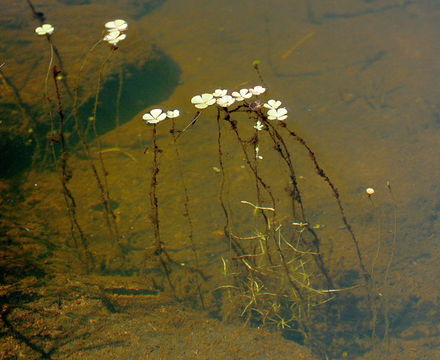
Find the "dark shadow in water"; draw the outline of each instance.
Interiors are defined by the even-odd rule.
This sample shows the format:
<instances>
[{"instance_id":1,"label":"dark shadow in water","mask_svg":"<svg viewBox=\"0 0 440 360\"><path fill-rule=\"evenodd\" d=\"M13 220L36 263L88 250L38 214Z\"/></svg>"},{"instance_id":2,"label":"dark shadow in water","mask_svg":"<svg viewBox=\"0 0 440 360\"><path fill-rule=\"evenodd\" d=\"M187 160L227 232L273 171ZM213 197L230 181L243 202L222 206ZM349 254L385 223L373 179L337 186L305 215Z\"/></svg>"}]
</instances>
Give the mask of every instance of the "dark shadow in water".
<instances>
[{"instance_id":1,"label":"dark shadow in water","mask_svg":"<svg viewBox=\"0 0 440 360\"><path fill-rule=\"evenodd\" d=\"M139 69L133 65L129 65L123 69L123 77L122 90L119 105L119 125L127 122L140 112L148 107L162 102L170 97L179 83L180 76L182 71L176 62L169 56L160 50L155 50L152 58ZM119 88L119 74L114 74L110 79L105 82L99 95L99 102L96 119L96 124L99 135L103 134L116 128L117 100ZM84 124L92 114L95 100L93 96L81 109L79 113Z\"/></svg>"},{"instance_id":2,"label":"dark shadow in water","mask_svg":"<svg viewBox=\"0 0 440 360\"><path fill-rule=\"evenodd\" d=\"M33 143L20 134L16 134L5 129L0 131L0 179L4 179L11 178L19 174L31 165L34 148Z\"/></svg>"},{"instance_id":3,"label":"dark shadow in water","mask_svg":"<svg viewBox=\"0 0 440 360\"><path fill-rule=\"evenodd\" d=\"M123 82L119 105L119 125L129 121L142 110L164 101L170 97L179 83L181 72L179 65L169 56L160 50L155 49L152 58L140 67L129 65L123 68ZM14 135L6 122L4 129L0 131L0 151L2 155L0 161L0 179L6 179L19 175L31 166L35 150L34 142L28 140L32 136ZM117 101L119 86L119 75L115 74L104 83L100 93L96 124L99 136L112 130L116 127ZM80 109L79 114L83 128L87 127L88 118L93 114L94 96ZM16 118L19 112L16 106L12 105L2 104L0 108L1 119ZM43 145L47 142L47 133L51 130L46 125L34 130L33 136ZM73 134L69 138L69 146L73 148L79 141L72 121L66 123L65 132ZM92 131L89 130L90 141L93 137ZM70 113L70 109L65 109L66 116ZM36 158L43 158L42 154L37 154ZM42 109L32 109L37 112ZM56 149L60 146L55 143Z\"/></svg>"}]
</instances>

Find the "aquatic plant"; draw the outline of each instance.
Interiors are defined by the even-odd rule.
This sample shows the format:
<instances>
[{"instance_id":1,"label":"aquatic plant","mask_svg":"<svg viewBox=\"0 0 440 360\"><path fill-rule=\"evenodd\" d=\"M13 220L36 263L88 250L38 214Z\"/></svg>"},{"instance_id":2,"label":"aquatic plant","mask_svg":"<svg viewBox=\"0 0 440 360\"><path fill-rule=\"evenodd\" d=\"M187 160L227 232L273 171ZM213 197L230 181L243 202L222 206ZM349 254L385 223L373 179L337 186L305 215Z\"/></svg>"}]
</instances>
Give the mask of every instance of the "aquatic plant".
<instances>
[{"instance_id":1,"label":"aquatic plant","mask_svg":"<svg viewBox=\"0 0 440 360\"><path fill-rule=\"evenodd\" d=\"M148 211L152 231L142 239L142 257L126 259L131 250L121 240L117 218L112 208L107 168L103 160L100 135L96 120L99 116L98 105L105 67L117 50L120 42L126 38L127 22L119 19L105 23L103 32L82 59L72 92L72 106L68 105L62 95L63 91L70 93L70 86L64 81L61 58L53 42L54 26L44 23L35 30L37 34L46 37L50 46L50 58L45 85L49 116L53 120L50 139L54 158L61 180L61 186L70 224L71 238L66 245L75 249L86 273L114 271L130 266L142 281L150 282L155 289L170 293L180 300L199 298L200 307L205 307L206 299L213 290L202 268L191 203L194 199L185 178L185 154L179 150L179 142L185 142L190 136L190 129L202 115L216 123L217 132L211 140L217 154L218 190L217 205L223 213L223 231L217 231L228 250L217 257L216 266L225 275L214 291L221 308L218 312L226 319L241 317L246 323L276 327L293 337L309 344L315 344L319 330L316 323L321 305L330 303L341 292L364 287L373 315L373 343L376 337L376 326L379 311L374 299L379 292L374 275L375 259L370 270L365 264L357 238L348 220L337 188L324 170L310 146L293 128L288 121L293 111L283 106L280 100L266 98L267 87L262 78L257 62L253 64L261 83L255 86L231 90L220 88L193 96L189 101L197 110L186 126L179 130L175 121L181 115L179 110L151 109L143 115L151 141L148 165L151 169L148 194ZM360 278L339 289L333 276L334 272L322 248L332 242L321 233L322 225L316 223L306 203L298 171L299 165L292 154L294 144L305 153L319 178L329 187L331 196L335 199L344 228L349 233L357 258ZM103 209L103 219L112 253L104 255L95 250L91 238L79 216L75 193L71 187L71 179L75 175L69 157L71 150L66 145L65 126L67 108L75 122L75 131L97 187L96 191ZM183 200L181 211L187 222L186 240L192 253L185 258L175 255L168 239L163 233L159 187L166 185L160 176L160 158L170 141L174 147L174 163L165 165L178 172ZM95 89L93 112L86 123L79 113L81 102L79 95L83 71L93 52L102 42L110 45L107 55L102 59ZM233 154L244 161L246 182L237 185L230 179L233 157L226 154ZM164 127L171 122L170 137L165 137L161 145L158 135L158 126ZM389 337L389 302L384 303L385 339ZM383 290L389 288L389 273L394 253L394 249L387 265ZM277 162L280 172L274 173L266 162ZM370 199L376 193L371 187L365 190ZM48 79L53 80L52 100ZM119 266L111 267L110 263L116 259ZM92 142L98 147L96 153L91 147ZM188 282L191 289L182 291Z\"/></svg>"},{"instance_id":2,"label":"aquatic plant","mask_svg":"<svg viewBox=\"0 0 440 360\"><path fill-rule=\"evenodd\" d=\"M54 27L50 24L43 24L43 25L36 28L35 31L38 35L50 35L53 33L54 29Z\"/></svg>"},{"instance_id":3,"label":"aquatic plant","mask_svg":"<svg viewBox=\"0 0 440 360\"><path fill-rule=\"evenodd\" d=\"M115 253L112 257L123 255L120 245L120 237L115 215L111 206L111 198L107 180L108 172L103 161L101 145L96 125L97 109L104 68L111 56L117 48L117 44L126 37L125 31L128 26L124 20L119 19L105 23L107 35L95 43L82 59L80 69L72 96L70 88L66 82L64 87L68 92L73 100L71 114L75 121L75 129L80 141L96 182L104 211L104 218ZM57 164L59 156L63 192L71 224L71 233L74 247L78 250L79 258L84 265L87 273L95 267L95 261L89 249L89 240L78 219L76 202L75 197L68 184L73 175L73 171L68 164L68 152L64 134L65 118L63 101L61 93L62 89L58 86L58 82L65 79L63 76L62 61L51 37L55 28L49 24L43 24L35 29L36 33L47 38L50 46L50 59L45 82L45 95L48 105L48 109L53 134L50 138L52 146L52 154ZM81 126L84 122L79 119L79 91L82 71L91 53L103 40L111 44L111 49L101 66L96 86L95 99L92 114L85 129ZM56 100L55 99L56 111L59 116L58 126L55 125L52 107L52 102L48 88L48 80L51 73L54 81ZM92 158L88 137L90 126L92 129L94 138L98 146L99 165L97 166ZM61 70L54 64L54 52L57 56L58 64Z\"/></svg>"}]
</instances>

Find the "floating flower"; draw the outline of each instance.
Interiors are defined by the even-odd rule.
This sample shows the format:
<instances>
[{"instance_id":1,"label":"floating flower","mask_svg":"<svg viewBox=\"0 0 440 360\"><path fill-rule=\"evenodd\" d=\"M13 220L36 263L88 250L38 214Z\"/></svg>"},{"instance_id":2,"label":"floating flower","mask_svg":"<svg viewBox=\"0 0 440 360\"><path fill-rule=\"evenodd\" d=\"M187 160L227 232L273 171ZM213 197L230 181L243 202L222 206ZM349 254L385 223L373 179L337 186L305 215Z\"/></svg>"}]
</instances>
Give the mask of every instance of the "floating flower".
<instances>
[{"instance_id":1,"label":"floating flower","mask_svg":"<svg viewBox=\"0 0 440 360\"><path fill-rule=\"evenodd\" d=\"M242 89L238 92L233 92L232 95L233 96L235 97L236 101L241 101L248 98L252 97L252 93L248 91L250 90L248 89Z\"/></svg>"},{"instance_id":2,"label":"floating flower","mask_svg":"<svg viewBox=\"0 0 440 360\"><path fill-rule=\"evenodd\" d=\"M261 123L262 122L258 120L254 126L253 126L256 130L260 131L264 129L264 125Z\"/></svg>"},{"instance_id":3,"label":"floating flower","mask_svg":"<svg viewBox=\"0 0 440 360\"><path fill-rule=\"evenodd\" d=\"M372 195L376 192L375 191L373 188L367 188L366 191L367 195L371 196Z\"/></svg>"},{"instance_id":4,"label":"floating flower","mask_svg":"<svg viewBox=\"0 0 440 360\"><path fill-rule=\"evenodd\" d=\"M216 89L213 94L214 97L220 98L226 95L227 94L227 90L223 89Z\"/></svg>"},{"instance_id":5,"label":"floating flower","mask_svg":"<svg viewBox=\"0 0 440 360\"><path fill-rule=\"evenodd\" d=\"M271 99L272 100L268 100L268 102L264 104L264 107L270 109L276 109L281 105L281 101L279 101Z\"/></svg>"},{"instance_id":6,"label":"floating flower","mask_svg":"<svg viewBox=\"0 0 440 360\"><path fill-rule=\"evenodd\" d=\"M143 115L143 119L149 124L156 124L166 119L167 115L168 114L164 113L162 109L154 109L150 111L150 112Z\"/></svg>"},{"instance_id":7,"label":"floating flower","mask_svg":"<svg viewBox=\"0 0 440 360\"><path fill-rule=\"evenodd\" d=\"M264 87L258 85L251 89L249 89L249 93L250 92L254 95L258 95L256 96L263 94L266 90L266 88L262 88Z\"/></svg>"},{"instance_id":8,"label":"floating flower","mask_svg":"<svg viewBox=\"0 0 440 360\"><path fill-rule=\"evenodd\" d=\"M166 116L169 118L175 118L179 116L180 114L179 110L175 109L177 110L168 111L166 112Z\"/></svg>"},{"instance_id":9,"label":"floating flower","mask_svg":"<svg viewBox=\"0 0 440 360\"><path fill-rule=\"evenodd\" d=\"M35 31L38 35L50 35L53 33L54 29L54 27L50 24L44 24L41 26L36 28Z\"/></svg>"},{"instance_id":10,"label":"floating flower","mask_svg":"<svg viewBox=\"0 0 440 360\"><path fill-rule=\"evenodd\" d=\"M216 101L214 98L213 94L205 93L204 94L195 96L191 99L191 103L194 104L195 107L199 109L203 109L215 103Z\"/></svg>"},{"instance_id":11,"label":"floating flower","mask_svg":"<svg viewBox=\"0 0 440 360\"><path fill-rule=\"evenodd\" d=\"M235 98L229 95L226 95L218 99L217 100L217 104L222 107L227 107L231 105L235 102Z\"/></svg>"},{"instance_id":12,"label":"floating flower","mask_svg":"<svg viewBox=\"0 0 440 360\"><path fill-rule=\"evenodd\" d=\"M267 113L269 121L270 120L284 120L288 117L287 114L288 113L286 109L286 108L273 109L273 108L269 110L268 111Z\"/></svg>"},{"instance_id":13,"label":"floating flower","mask_svg":"<svg viewBox=\"0 0 440 360\"><path fill-rule=\"evenodd\" d=\"M121 34L121 32L117 30L116 30L108 33L103 39L105 41L106 41L112 45L116 46L118 42L123 40L126 38L126 34Z\"/></svg>"},{"instance_id":14,"label":"floating flower","mask_svg":"<svg viewBox=\"0 0 440 360\"><path fill-rule=\"evenodd\" d=\"M116 31L122 32L126 30L128 26L128 25L126 21L121 19L116 19L118 20L111 21L106 23L105 26L106 28L109 32Z\"/></svg>"}]
</instances>

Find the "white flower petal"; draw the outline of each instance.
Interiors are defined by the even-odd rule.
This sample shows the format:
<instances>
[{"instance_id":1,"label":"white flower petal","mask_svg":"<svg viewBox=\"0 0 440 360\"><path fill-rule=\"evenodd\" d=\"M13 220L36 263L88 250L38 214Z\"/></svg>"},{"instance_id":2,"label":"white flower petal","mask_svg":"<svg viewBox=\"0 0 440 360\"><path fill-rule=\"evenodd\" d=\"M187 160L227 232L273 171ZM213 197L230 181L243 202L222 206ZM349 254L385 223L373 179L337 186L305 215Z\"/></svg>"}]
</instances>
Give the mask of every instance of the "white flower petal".
<instances>
[{"instance_id":1,"label":"white flower petal","mask_svg":"<svg viewBox=\"0 0 440 360\"><path fill-rule=\"evenodd\" d=\"M277 101L272 99L270 100L266 103L264 105L265 108L272 109L276 109L281 105L281 101Z\"/></svg>"},{"instance_id":2,"label":"white flower petal","mask_svg":"<svg viewBox=\"0 0 440 360\"><path fill-rule=\"evenodd\" d=\"M264 87L257 85L259 86L255 86L254 88L248 90L254 95L259 95L263 94L266 90L266 88L262 88Z\"/></svg>"},{"instance_id":3,"label":"white flower petal","mask_svg":"<svg viewBox=\"0 0 440 360\"><path fill-rule=\"evenodd\" d=\"M273 108L269 110L268 109L267 115L269 120L284 120L288 117L287 114L288 112L286 108L273 109Z\"/></svg>"},{"instance_id":4,"label":"white flower petal","mask_svg":"<svg viewBox=\"0 0 440 360\"><path fill-rule=\"evenodd\" d=\"M220 98L226 95L227 94L227 90L223 89L216 89L213 94L214 97L218 97Z\"/></svg>"},{"instance_id":5,"label":"white flower petal","mask_svg":"<svg viewBox=\"0 0 440 360\"><path fill-rule=\"evenodd\" d=\"M126 30L128 26L128 25L125 20L119 19L118 19L114 21L115 26L119 29L117 30L123 31L121 30Z\"/></svg>"},{"instance_id":6,"label":"white flower petal","mask_svg":"<svg viewBox=\"0 0 440 360\"><path fill-rule=\"evenodd\" d=\"M239 92L242 98L243 97L245 99L252 97L252 93L249 92L249 89L241 89Z\"/></svg>"},{"instance_id":7,"label":"white flower petal","mask_svg":"<svg viewBox=\"0 0 440 360\"><path fill-rule=\"evenodd\" d=\"M201 104L196 104L195 107L199 109L203 109L208 107L209 106L205 103L199 103Z\"/></svg>"},{"instance_id":8,"label":"white flower petal","mask_svg":"<svg viewBox=\"0 0 440 360\"><path fill-rule=\"evenodd\" d=\"M167 117L166 113L164 113L162 109L152 109L150 112L143 115L143 119L146 120L147 123L152 124L156 124L163 120Z\"/></svg>"},{"instance_id":9,"label":"white flower petal","mask_svg":"<svg viewBox=\"0 0 440 360\"><path fill-rule=\"evenodd\" d=\"M191 100L192 103L195 104L195 107L201 109L208 107L208 106L213 104L217 101L216 100L213 95L214 94L207 93L203 93L205 94L194 96Z\"/></svg>"},{"instance_id":10,"label":"white flower petal","mask_svg":"<svg viewBox=\"0 0 440 360\"><path fill-rule=\"evenodd\" d=\"M120 31L124 31L127 29L128 25L125 20L119 19L112 21L106 23L105 26L106 27L108 31L116 30Z\"/></svg>"},{"instance_id":11,"label":"white flower petal","mask_svg":"<svg viewBox=\"0 0 440 360\"><path fill-rule=\"evenodd\" d=\"M267 115L269 120L276 120L277 118L277 111L274 109L270 109L269 111L268 109Z\"/></svg>"},{"instance_id":12,"label":"white flower petal","mask_svg":"<svg viewBox=\"0 0 440 360\"><path fill-rule=\"evenodd\" d=\"M253 127L257 130L260 131L264 128L264 126L259 119Z\"/></svg>"},{"instance_id":13,"label":"white flower petal","mask_svg":"<svg viewBox=\"0 0 440 360\"><path fill-rule=\"evenodd\" d=\"M50 34L52 33L54 29L52 25L50 24L45 24L41 26L43 27L42 28L46 31L46 33Z\"/></svg>"},{"instance_id":14,"label":"white flower petal","mask_svg":"<svg viewBox=\"0 0 440 360\"><path fill-rule=\"evenodd\" d=\"M278 109L277 110L278 116L282 116L287 114L288 112L286 108L280 108Z\"/></svg>"},{"instance_id":15,"label":"white flower petal","mask_svg":"<svg viewBox=\"0 0 440 360\"><path fill-rule=\"evenodd\" d=\"M44 24L41 26L36 28L35 31L38 35L46 35L46 34L50 35L53 33L54 29L54 27L50 24Z\"/></svg>"},{"instance_id":16,"label":"white flower petal","mask_svg":"<svg viewBox=\"0 0 440 360\"><path fill-rule=\"evenodd\" d=\"M179 110L176 109L176 110L171 111L167 111L166 116L169 118L175 118L179 116L180 114Z\"/></svg>"},{"instance_id":17,"label":"white flower petal","mask_svg":"<svg viewBox=\"0 0 440 360\"><path fill-rule=\"evenodd\" d=\"M163 113L161 114L157 117L158 122L159 121L164 121L162 120L166 119L167 116L166 113Z\"/></svg>"},{"instance_id":18,"label":"white flower petal","mask_svg":"<svg viewBox=\"0 0 440 360\"><path fill-rule=\"evenodd\" d=\"M202 98L204 102L207 102L213 99L213 95L209 93L205 93L201 95L201 99Z\"/></svg>"},{"instance_id":19,"label":"white flower petal","mask_svg":"<svg viewBox=\"0 0 440 360\"><path fill-rule=\"evenodd\" d=\"M154 109L150 111L150 114L155 118L156 118L162 113L162 109Z\"/></svg>"},{"instance_id":20,"label":"white flower petal","mask_svg":"<svg viewBox=\"0 0 440 360\"><path fill-rule=\"evenodd\" d=\"M232 96L235 97L236 101L240 101L244 100L244 99L239 92L234 91L233 93L232 91Z\"/></svg>"},{"instance_id":21,"label":"white flower petal","mask_svg":"<svg viewBox=\"0 0 440 360\"><path fill-rule=\"evenodd\" d=\"M226 95L221 98L217 99L217 104L222 107L227 107L231 105L235 102L235 100L232 96L228 95Z\"/></svg>"},{"instance_id":22,"label":"white flower petal","mask_svg":"<svg viewBox=\"0 0 440 360\"><path fill-rule=\"evenodd\" d=\"M105 41L112 41L116 39L117 39L120 34L121 33L117 30L112 30L102 39Z\"/></svg>"},{"instance_id":23,"label":"white flower petal","mask_svg":"<svg viewBox=\"0 0 440 360\"><path fill-rule=\"evenodd\" d=\"M191 103L195 104L199 104L203 102L203 100L201 96L199 95L194 96L191 100Z\"/></svg>"}]
</instances>

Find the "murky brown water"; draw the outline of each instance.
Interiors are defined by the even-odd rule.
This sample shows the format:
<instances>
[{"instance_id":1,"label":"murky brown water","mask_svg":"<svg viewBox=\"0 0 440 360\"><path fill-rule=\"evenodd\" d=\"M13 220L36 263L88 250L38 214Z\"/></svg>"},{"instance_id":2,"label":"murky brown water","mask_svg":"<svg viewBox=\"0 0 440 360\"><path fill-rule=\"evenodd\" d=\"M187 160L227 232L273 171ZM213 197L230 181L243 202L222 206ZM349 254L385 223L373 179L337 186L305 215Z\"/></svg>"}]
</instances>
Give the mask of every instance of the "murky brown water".
<instances>
[{"instance_id":1,"label":"murky brown water","mask_svg":"<svg viewBox=\"0 0 440 360\"><path fill-rule=\"evenodd\" d=\"M33 32L38 23L25 2L5 5L0 18L2 35L1 134L2 149L1 292L2 309L1 358L126 358L189 359L289 358L374 359L405 359L438 358L440 337L438 244L439 226L439 55L438 41L440 8L434 1L365 0L317 1L137 1L35 1L34 5L56 27L52 39L63 60L64 80L74 90L81 62L88 49L100 38L104 22L117 18L128 20L127 38L107 61L102 86L116 88L103 98L97 114L98 131L115 123L116 111L120 111L119 127L90 142L90 156L86 156L75 134L70 115L71 98L62 84L71 177L67 184L76 202L75 218L89 247L82 250L80 231L68 218L60 180L61 168L54 169L46 134L51 131L44 90L50 51L47 41ZM336 288L360 287L342 292L310 314L306 346L296 345L305 339L293 321L285 323L260 313L261 300L252 300L248 293L228 304L230 273L225 277L223 260L232 262L219 195L221 181L217 137L216 110L210 108L178 139L179 163L167 123L158 125L158 145L161 150L157 186L161 239L171 260L157 254L149 198L153 156L152 131L140 118L150 108L181 109L176 128L183 128L195 114L190 97L219 88L237 89L261 83L251 64L258 59L268 91L267 98L281 99L289 111L287 125L305 139L340 194L345 213L358 241L365 266L374 280L364 289L356 252L329 187L317 176L307 151L285 133L308 218L322 240L321 252ZM255 181L232 131L225 122L221 131L225 179L223 196L234 234L251 237L261 225L241 200L256 203ZM268 138L261 140L260 170L277 198L277 224L290 232L289 172ZM82 71L81 100L93 99L101 64L109 52L107 46L98 46ZM101 181L107 181L114 217L106 218L90 159L96 164ZM184 207L185 199L181 168L188 193L193 240ZM244 127L247 116L234 115L245 138L251 134ZM119 106L115 107L121 73L123 94ZM322 275L310 280L315 288L324 288ZM29 167L31 148L39 158ZM376 189L370 200L365 193L367 186ZM55 93L50 89L51 108L55 110ZM94 260L85 265L87 251ZM397 210L397 228L394 223L394 204ZM106 168L100 168L99 150ZM79 244L75 247L71 227ZM57 129L57 113L52 109Z\"/></svg>"}]
</instances>

